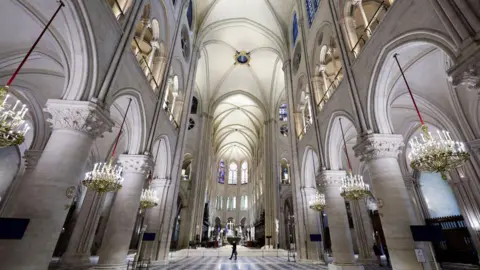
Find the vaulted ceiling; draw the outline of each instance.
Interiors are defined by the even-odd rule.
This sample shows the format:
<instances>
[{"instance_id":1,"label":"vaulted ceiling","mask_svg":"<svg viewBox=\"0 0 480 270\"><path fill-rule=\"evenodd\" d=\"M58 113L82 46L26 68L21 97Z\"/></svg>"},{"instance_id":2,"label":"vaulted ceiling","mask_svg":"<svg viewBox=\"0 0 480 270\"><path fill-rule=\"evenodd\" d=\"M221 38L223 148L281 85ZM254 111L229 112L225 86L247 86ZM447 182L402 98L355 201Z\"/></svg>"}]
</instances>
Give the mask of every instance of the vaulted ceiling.
<instances>
[{"instance_id":1,"label":"vaulted ceiling","mask_svg":"<svg viewBox=\"0 0 480 270\"><path fill-rule=\"evenodd\" d=\"M202 0L195 3L199 40L201 44L201 57L196 78L196 86L202 100L204 108L210 108L210 112L214 114L214 130L217 153L222 158L239 160L253 156L254 150L258 143L264 121L273 117L276 113L278 104L285 87L284 74L282 69L284 56L287 52L287 40L288 26L291 19L294 0ZM248 64L237 63L236 54L243 51L250 57Z\"/></svg>"}]
</instances>

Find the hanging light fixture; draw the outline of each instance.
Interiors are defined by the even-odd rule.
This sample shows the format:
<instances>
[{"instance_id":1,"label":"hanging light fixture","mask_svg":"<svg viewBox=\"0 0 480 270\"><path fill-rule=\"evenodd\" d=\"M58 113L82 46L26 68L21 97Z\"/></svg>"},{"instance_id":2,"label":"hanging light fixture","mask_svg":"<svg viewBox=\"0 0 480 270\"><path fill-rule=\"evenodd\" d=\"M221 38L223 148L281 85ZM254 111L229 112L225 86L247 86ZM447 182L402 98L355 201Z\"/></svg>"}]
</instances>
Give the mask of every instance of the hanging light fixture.
<instances>
[{"instance_id":1,"label":"hanging light fixture","mask_svg":"<svg viewBox=\"0 0 480 270\"><path fill-rule=\"evenodd\" d=\"M447 181L446 173L451 170L461 166L467 162L470 156L463 142L452 140L449 132L444 130L440 131L437 130L436 136L429 131L427 126L424 122L406 78L398 59L398 55L397 53L393 55L399 68L420 121L422 133L420 138L416 136L409 141L411 147L411 151L408 156L410 160L410 166L414 169L421 171L436 172L440 173L443 179Z\"/></svg>"},{"instance_id":2,"label":"hanging light fixture","mask_svg":"<svg viewBox=\"0 0 480 270\"><path fill-rule=\"evenodd\" d=\"M158 198L155 190L148 188L149 189L144 189L142 192L140 200L140 207L141 209L145 209L152 208L158 205Z\"/></svg>"},{"instance_id":3,"label":"hanging light fixture","mask_svg":"<svg viewBox=\"0 0 480 270\"><path fill-rule=\"evenodd\" d=\"M87 189L96 191L97 193L116 192L122 188L122 184L123 180L122 173L123 167L120 165L113 165L114 156L126 119L132 100L131 98L130 98L120 129L117 136L111 156L108 162L95 163L93 170L87 173L84 180L82 181L83 185L87 187Z\"/></svg>"},{"instance_id":4,"label":"hanging light fixture","mask_svg":"<svg viewBox=\"0 0 480 270\"><path fill-rule=\"evenodd\" d=\"M359 200L371 194L369 185L364 183L363 176L359 175L353 175L352 168L347 149L346 141L344 132L341 120L339 117L340 129L341 127L342 136L344 143L344 149L346 156L348 165L348 169L347 174L342 181L342 185L340 188L341 196L347 199L352 200Z\"/></svg>"},{"instance_id":5,"label":"hanging light fixture","mask_svg":"<svg viewBox=\"0 0 480 270\"><path fill-rule=\"evenodd\" d=\"M54 14L44 28L17 68L12 75L6 85L0 88L0 148L4 148L10 146L19 145L23 143L25 139L25 135L29 128L28 124L25 122L24 117L28 110L24 104L22 104L18 99L13 106L8 101L10 96L8 93L9 88L30 55L33 51L44 34L64 4L61 0L59 6Z\"/></svg>"},{"instance_id":6,"label":"hanging light fixture","mask_svg":"<svg viewBox=\"0 0 480 270\"><path fill-rule=\"evenodd\" d=\"M314 210L319 212L323 211L326 207L326 204L325 195L321 193L317 192L311 199L308 203L310 208Z\"/></svg>"}]
</instances>

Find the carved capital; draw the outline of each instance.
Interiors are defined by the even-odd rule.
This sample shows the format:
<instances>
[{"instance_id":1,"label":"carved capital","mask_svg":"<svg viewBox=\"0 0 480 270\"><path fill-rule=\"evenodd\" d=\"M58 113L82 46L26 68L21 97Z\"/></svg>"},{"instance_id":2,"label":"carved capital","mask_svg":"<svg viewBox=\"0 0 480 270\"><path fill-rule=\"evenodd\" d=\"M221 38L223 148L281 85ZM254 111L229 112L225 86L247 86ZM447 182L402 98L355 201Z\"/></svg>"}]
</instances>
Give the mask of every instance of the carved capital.
<instances>
[{"instance_id":1,"label":"carved capital","mask_svg":"<svg viewBox=\"0 0 480 270\"><path fill-rule=\"evenodd\" d=\"M33 170L36 166L43 152L44 151L38 150L28 150L24 152L24 156L23 157L25 161L26 165L25 166L26 170Z\"/></svg>"},{"instance_id":2,"label":"carved capital","mask_svg":"<svg viewBox=\"0 0 480 270\"><path fill-rule=\"evenodd\" d=\"M119 163L121 163L123 167L123 172L126 173L147 174L147 173L153 166L153 162L149 156L143 155L120 155L119 158Z\"/></svg>"},{"instance_id":3,"label":"carved capital","mask_svg":"<svg viewBox=\"0 0 480 270\"><path fill-rule=\"evenodd\" d=\"M346 175L346 171L340 170L339 171L333 170L322 170L317 178L318 184L320 186L326 187L327 186L340 186L342 183L343 179Z\"/></svg>"},{"instance_id":4,"label":"carved capital","mask_svg":"<svg viewBox=\"0 0 480 270\"><path fill-rule=\"evenodd\" d=\"M362 0L352 0L352 4L355 5L361 5L362 4Z\"/></svg>"},{"instance_id":5,"label":"carved capital","mask_svg":"<svg viewBox=\"0 0 480 270\"><path fill-rule=\"evenodd\" d=\"M379 158L397 158L399 153L401 152L404 146L403 138L401 135L393 134L370 134L363 137L361 142L356 145L353 149L356 157L360 157L360 161L365 161L367 162Z\"/></svg>"},{"instance_id":6,"label":"carved capital","mask_svg":"<svg viewBox=\"0 0 480 270\"><path fill-rule=\"evenodd\" d=\"M44 111L49 113L52 117L46 120L51 123L54 130L67 129L88 133L87 134L94 138L98 137L106 131L110 131L114 123L109 117L108 113L98 106L96 103L84 101L54 100L48 100Z\"/></svg>"},{"instance_id":7,"label":"carved capital","mask_svg":"<svg viewBox=\"0 0 480 270\"><path fill-rule=\"evenodd\" d=\"M475 63L470 65L469 65L465 71L457 73L457 74L450 78L452 80L452 84L456 87L463 87L469 91L476 91L479 95L480 93L480 63Z\"/></svg>"}]
</instances>

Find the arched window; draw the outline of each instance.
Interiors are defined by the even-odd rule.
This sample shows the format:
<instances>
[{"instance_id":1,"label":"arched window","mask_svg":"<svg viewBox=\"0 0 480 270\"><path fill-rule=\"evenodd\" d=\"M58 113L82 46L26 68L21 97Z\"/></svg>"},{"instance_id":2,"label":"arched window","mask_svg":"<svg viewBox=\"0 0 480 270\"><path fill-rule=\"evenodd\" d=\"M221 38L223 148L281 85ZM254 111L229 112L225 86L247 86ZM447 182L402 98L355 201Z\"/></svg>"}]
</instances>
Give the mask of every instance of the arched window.
<instances>
[{"instance_id":1,"label":"arched window","mask_svg":"<svg viewBox=\"0 0 480 270\"><path fill-rule=\"evenodd\" d=\"M289 184L290 182L289 172L288 168L288 164L286 160L284 159L282 159L280 163L281 167L281 183L284 184Z\"/></svg>"},{"instance_id":2,"label":"arched window","mask_svg":"<svg viewBox=\"0 0 480 270\"><path fill-rule=\"evenodd\" d=\"M248 163L245 161L244 161L241 166L242 170L241 180L241 184L245 184L248 183Z\"/></svg>"},{"instance_id":3,"label":"arched window","mask_svg":"<svg viewBox=\"0 0 480 270\"><path fill-rule=\"evenodd\" d=\"M226 206L227 210L230 210L231 208L231 204L232 202L230 197L227 197L226 202Z\"/></svg>"},{"instance_id":4,"label":"arched window","mask_svg":"<svg viewBox=\"0 0 480 270\"><path fill-rule=\"evenodd\" d=\"M237 164L233 162L229 165L229 173L228 184L231 184L236 185L237 183Z\"/></svg>"},{"instance_id":5,"label":"arched window","mask_svg":"<svg viewBox=\"0 0 480 270\"><path fill-rule=\"evenodd\" d=\"M293 16L292 28L293 40L292 38L293 43L292 44L292 48L294 47L298 36L298 21L296 11Z\"/></svg>"},{"instance_id":6,"label":"arched window","mask_svg":"<svg viewBox=\"0 0 480 270\"><path fill-rule=\"evenodd\" d=\"M241 197L241 210L247 210L248 208L248 197L249 196L245 195Z\"/></svg>"},{"instance_id":7,"label":"arched window","mask_svg":"<svg viewBox=\"0 0 480 270\"><path fill-rule=\"evenodd\" d=\"M193 18L193 5L191 0L189 2L188 10L187 11L187 15L186 13L188 24L190 29L192 28Z\"/></svg>"},{"instance_id":8,"label":"arched window","mask_svg":"<svg viewBox=\"0 0 480 270\"><path fill-rule=\"evenodd\" d=\"M217 196L216 209L218 210L222 210L223 206L223 203L222 196Z\"/></svg>"},{"instance_id":9,"label":"arched window","mask_svg":"<svg viewBox=\"0 0 480 270\"><path fill-rule=\"evenodd\" d=\"M309 26L311 26L315 17L316 12L318 9L320 2L320 0L305 0L306 2L306 7L308 20Z\"/></svg>"},{"instance_id":10,"label":"arched window","mask_svg":"<svg viewBox=\"0 0 480 270\"><path fill-rule=\"evenodd\" d=\"M279 121L286 122L288 119L287 104L282 104L281 106L280 104L279 111Z\"/></svg>"},{"instance_id":11,"label":"arched window","mask_svg":"<svg viewBox=\"0 0 480 270\"><path fill-rule=\"evenodd\" d=\"M223 160L221 160L219 164L218 182L218 183L223 184L224 184L225 176L225 164Z\"/></svg>"},{"instance_id":12,"label":"arched window","mask_svg":"<svg viewBox=\"0 0 480 270\"><path fill-rule=\"evenodd\" d=\"M195 96L192 98L191 111L190 113L192 114L196 114L197 112L198 100Z\"/></svg>"}]
</instances>

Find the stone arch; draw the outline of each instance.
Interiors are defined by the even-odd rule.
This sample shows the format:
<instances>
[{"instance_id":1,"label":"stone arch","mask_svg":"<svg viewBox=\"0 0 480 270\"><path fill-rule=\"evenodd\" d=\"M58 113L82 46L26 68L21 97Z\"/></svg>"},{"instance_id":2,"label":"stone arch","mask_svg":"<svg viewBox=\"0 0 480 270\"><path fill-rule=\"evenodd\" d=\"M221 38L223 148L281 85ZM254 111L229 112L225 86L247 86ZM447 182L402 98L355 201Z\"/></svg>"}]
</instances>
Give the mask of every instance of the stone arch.
<instances>
[{"instance_id":1,"label":"stone arch","mask_svg":"<svg viewBox=\"0 0 480 270\"><path fill-rule=\"evenodd\" d=\"M169 139L167 135L160 135L156 141L153 146L153 150L152 154L155 162L154 175L153 174L154 179L170 179L171 167L171 151L170 146Z\"/></svg>"},{"instance_id":2,"label":"stone arch","mask_svg":"<svg viewBox=\"0 0 480 270\"><path fill-rule=\"evenodd\" d=\"M303 157L302 161L301 182L301 187L316 188L316 177L319 172L320 167L318 154L314 149L310 147L306 147Z\"/></svg>"},{"instance_id":3,"label":"stone arch","mask_svg":"<svg viewBox=\"0 0 480 270\"><path fill-rule=\"evenodd\" d=\"M127 116L124 129L126 129L128 138L128 148L127 149L129 154L141 154L144 149L144 146L146 138L147 123L144 103L139 92L136 89L123 89L115 93L111 100L112 101L107 101L108 106L110 109L111 117L116 112L112 110L114 107L118 114L120 122L123 119L130 97L132 100Z\"/></svg>"},{"instance_id":4,"label":"stone arch","mask_svg":"<svg viewBox=\"0 0 480 270\"><path fill-rule=\"evenodd\" d=\"M329 158L326 159L326 167L332 170L348 169L345 162L344 144L340 127L339 119L341 119L346 141L350 159L354 160L354 154L352 148L356 143L356 139L358 134L358 128L353 120L353 117L348 113L344 111L337 111L332 114L328 123L325 144L325 156Z\"/></svg>"},{"instance_id":5,"label":"stone arch","mask_svg":"<svg viewBox=\"0 0 480 270\"><path fill-rule=\"evenodd\" d=\"M430 31L415 31L403 35L394 39L385 46L384 46L377 59L370 81L368 91L368 98L367 107L371 108L368 112L368 122L370 126L375 132L389 134L394 131L388 110L388 100L391 90L386 88L391 77L393 71L398 75L398 67L394 61L393 56L394 53L408 50L409 46L422 45L430 45L444 52L454 62L456 49L452 42L447 38L440 34ZM409 59L403 59L404 63ZM413 95L416 95L415 90Z\"/></svg>"}]
</instances>

